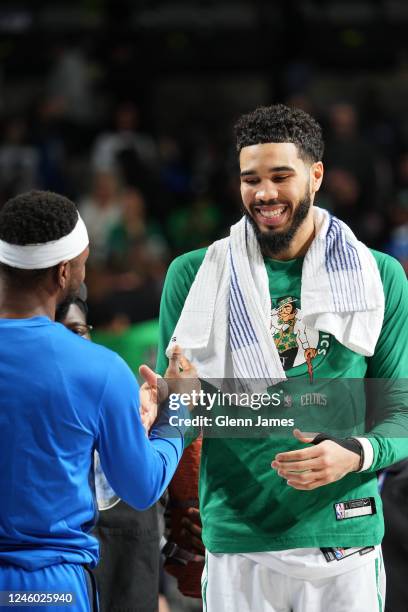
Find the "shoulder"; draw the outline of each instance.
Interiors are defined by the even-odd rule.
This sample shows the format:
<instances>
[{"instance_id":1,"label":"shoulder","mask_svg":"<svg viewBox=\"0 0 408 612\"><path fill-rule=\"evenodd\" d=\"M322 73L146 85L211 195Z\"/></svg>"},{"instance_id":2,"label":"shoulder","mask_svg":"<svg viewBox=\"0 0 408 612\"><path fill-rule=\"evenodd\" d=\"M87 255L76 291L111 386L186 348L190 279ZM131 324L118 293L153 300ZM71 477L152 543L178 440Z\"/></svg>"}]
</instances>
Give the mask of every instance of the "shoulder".
<instances>
[{"instance_id":1,"label":"shoulder","mask_svg":"<svg viewBox=\"0 0 408 612\"><path fill-rule=\"evenodd\" d=\"M384 287L385 294L391 288L399 284L404 288L407 283L407 279L405 271L399 261L390 255L371 249L370 250L376 261Z\"/></svg>"},{"instance_id":2,"label":"shoulder","mask_svg":"<svg viewBox=\"0 0 408 612\"><path fill-rule=\"evenodd\" d=\"M399 261L395 258L389 254L372 249L370 251L374 257L376 261L381 275L386 274L401 274L401 272L405 275L403 268Z\"/></svg>"},{"instance_id":3,"label":"shoulder","mask_svg":"<svg viewBox=\"0 0 408 612\"><path fill-rule=\"evenodd\" d=\"M209 247L205 247L196 250L185 253L175 258L172 262L169 269L172 269L180 271L189 268L196 269L197 271L203 261L208 248Z\"/></svg>"},{"instance_id":4,"label":"shoulder","mask_svg":"<svg viewBox=\"0 0 408 612\"><path fill-rule=\"evenodd\" d=\"M192 279L194 278L204 259L208 246L203 248L188 252L175 258L170 265L167 274L168 279L180 278L181 277Z\"/></svg>"},{"instance_id":5,"label":"shoulder","mask_svg":"<svg viewBox=\"0 0 408 612\"><path fill-rule=\"evenodd\" d=\"M398 314L400 318L405 320L408 316L408 286L406 273L399 261L387 254L378 251L370 250L376 260L382 281L385 300L385 305L384 322L390 321L395 321L395 315Z\"/></svg>"},{"instance_id":6,"label":"shoulder","mask_svg":"<svg viewBox=\"0 0 408 612\"><path fill-rule=\"evenodd\" d=\"M82 370L88 377L91 371L93 376L100 376L104 378L113 370L118 370L129 369L122 358L115 352L101 345L81 337L67 329L60 323L54 323L54 329L57 333L56 340L60 355L64 355L64 360L72 364L72 367L80 371Z\"/></svg>"}]
</instances>

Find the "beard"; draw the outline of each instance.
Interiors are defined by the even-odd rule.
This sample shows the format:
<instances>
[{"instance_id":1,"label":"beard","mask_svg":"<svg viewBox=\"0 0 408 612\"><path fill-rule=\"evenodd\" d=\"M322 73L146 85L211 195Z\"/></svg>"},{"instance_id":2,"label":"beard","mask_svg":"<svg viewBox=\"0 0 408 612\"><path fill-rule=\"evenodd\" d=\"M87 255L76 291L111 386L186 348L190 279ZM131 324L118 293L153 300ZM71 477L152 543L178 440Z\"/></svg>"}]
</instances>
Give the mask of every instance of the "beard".
<instances>
[{"instance_id":1,"label":"beard","mask_svg":"<svg viewBox=\"0 0 408 612\"><path fill-rule=\"evenodd\" d=\"M261 231L248 210L243 207L243 211L253 228L262 253L267 256L277 255L287 250L295 236L296 233L306 218L310 209L311 203L311 199L307 190L305 197L299 203L295 211L289 228L285 231L281 231L271 228L266 231Z\"/></svg>"},{"instance_id":2,"label":"beard","mask_svg":"<svg viewBox=\"0 0 408 612\"><path fill-rule=\"evenodd\" d=\"M86 287L84 283L80 283L79 287L77 283L71 283L60 298L57 303L57 308L66 303L72 303L76 298L80 298L82 301L86 301L87 297L87 292Z\"/></svg>"}]
</instances>

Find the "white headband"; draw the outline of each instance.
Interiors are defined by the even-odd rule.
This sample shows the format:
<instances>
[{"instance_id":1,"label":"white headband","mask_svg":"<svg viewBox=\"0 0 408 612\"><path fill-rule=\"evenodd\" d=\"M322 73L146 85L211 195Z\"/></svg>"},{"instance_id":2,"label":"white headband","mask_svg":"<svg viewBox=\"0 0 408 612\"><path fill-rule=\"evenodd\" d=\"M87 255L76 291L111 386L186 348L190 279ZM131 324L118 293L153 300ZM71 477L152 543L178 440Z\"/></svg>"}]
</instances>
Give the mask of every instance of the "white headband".
<instances>
[{"instance_id":1,"label":"white headband","mask_svg":"<svg viewBox=\"0 0 408 612\"><path fill-rule=\"evenodd\" d=\"M68 234L57 240L39 244L21 245L16 245L0 240L0 262L14 268L32 270L49 268L63 261L72 259L76 257L86 249L89 243L88 233L85 225L78 212L78 220L73 230Z\"/></svg>"}]
</instances>

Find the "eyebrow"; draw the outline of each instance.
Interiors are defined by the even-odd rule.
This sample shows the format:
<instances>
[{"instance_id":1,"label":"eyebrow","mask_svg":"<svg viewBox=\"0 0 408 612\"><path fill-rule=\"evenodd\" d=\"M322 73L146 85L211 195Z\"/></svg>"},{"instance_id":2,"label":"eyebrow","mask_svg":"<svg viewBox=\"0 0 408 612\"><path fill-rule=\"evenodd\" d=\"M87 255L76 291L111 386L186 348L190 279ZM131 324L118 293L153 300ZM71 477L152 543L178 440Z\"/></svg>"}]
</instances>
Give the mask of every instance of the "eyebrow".
<instances>
[{"instance_id":1,"label":"eyebrow","mask_svg":"<svg viewBox=\"0 0 408 612\"><path fill-rule=\"evenodd\" d=\"M277 166L275 167L269 168L269 172L273 173L280 172L291 172L295 173L296 172L295 168L294 168L290 166ZM240 173L241 178L242 177L250 175L254 175L258 173L256 172L258 171L249 169L250 170L245 170Z\"/></svg>"}]
</instances>

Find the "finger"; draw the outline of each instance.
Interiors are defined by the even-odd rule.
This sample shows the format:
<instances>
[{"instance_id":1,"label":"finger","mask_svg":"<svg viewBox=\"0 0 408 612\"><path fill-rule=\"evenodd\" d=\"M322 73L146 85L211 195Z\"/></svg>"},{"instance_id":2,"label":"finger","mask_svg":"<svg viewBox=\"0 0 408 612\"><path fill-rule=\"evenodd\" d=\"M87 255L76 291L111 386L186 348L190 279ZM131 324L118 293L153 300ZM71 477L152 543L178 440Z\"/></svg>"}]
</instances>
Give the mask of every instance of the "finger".
<instances>
[{"instance_id":1,"label":"finger","mask_svg":"<svg viewBox=\"0 0 408 612\"><path fill-rule=\"evenodd\" d=\"M293 434L295 438L304 443L311 443L315 437L316 437L317 433L306 432L302 432L302 431L296 428L293 430Z\"/></svg>"},{"instance_id":2,"label":"finger","mask_svg":"<svg viewBox=\"0 0 408 612\"><path fill-rule=\"evenodd\" d=\"M189 517L194 523L200 525L201 527L201 518L199 509L194 507L190 507L189 509L188 507L187 513Z\"/></svg>"},{"instance_id":3,"label":"finger","mask_svg":"<svg viewBox=\"0 0 408 612\"><path fill-rule=\"evenodd\" d=\"M181 522L182 525L192 534L201 537L202 530L201 526L198 525L194 523L189 519L186 517L184 517Z\"/></svg>"},{"instance_id":4,"label":"finger","mask_svg":"<svg viewBox=\"0 0 408 612\"><path fill-rule=\"evenodd\" d=\"M313 483L318 480L328 480L326 473L322 470L317 471L310 471L300 474L301 473L295 474L291 474L287 477L281 476L292 486L302 486Z\"/></svg>"},{"instance_id":5,"label":"finger","mask_svg":"<svg viewBox=\"0 0 408 612\"><path fill-rule=\"evenodd\" d=\"M140 387L140 394L144 394L149 395L151 394L151 385L145 382Z\"/></svg>"},{"instance_id":6,"label":"finger","mask_svg":"<svg viewBox=\"0 0 408 612\"><path fill-rule=\"evenodd\" d=\"M205 548L203 543L202 540L193 536L191 539L191 542L192 546L197 553L201 554L205 554Z\"/></svg>"},{"instance_id":7,"label":"finger","mask_svg":"<svg viewBox=\"0 0 408 612\"><path fill-rule=\"evenodd\" d=\"M144 364L139 367L139 372L142 377L147 381L141 385L141 390L145 390L149 392L149 397L153 399L153 395L152 391L157 393L157 401L159 404L166 400L169 394L168 388L167 384L163 378L149 367Z\"/></svg>"},{"instance_id":8,"label":"finger","mask_svg":"<svg viewBox=\"0 0 408 612\"><path fill-rule=\"evenodd\" d=\"M205 554L205 548L202 542L201 538L195 537L185 529L182 529L180 532L181 537L183 538L184 546L186 549L191 550L199 554Z\"/></svg>"},{"instance_id":9,"label":"finger","mask_svg":"<svg viewBox=\"0 0 408 612\"><path fill-rule=\"evenodd\" d=\"M189 377L193 378L197 378L198 374L195 365L192 364L190 360L186 358L184 354L180 354L180 364L182 368L184 373L189 375Z\"/></svg>"},{"instance_id":10,"label":"finger","mask_svg":"<svg viewBox=\"0 0 408 612\"><path fill-rule=\"evenodd\" d=\"M312 490L330 483L328 483L325 479L319 479L315 481L305 485L301 484L292 484L292 482L288 481L287 484L292 487L298 490Z\"/></svg>"},{"instance_id":11,"label":"finger","mask_svg":"<svg viewBox=\"0 0 408 612\"><path fill-rule=\"evenodd\" d=\"M180 358L182 354L181 346L175 345L172 349L171 354L169 360L169 365L166 372L166 378L178 377L180 368Z\"/></svg>"},{"instance_id":12,"label":"finger","mask_svg":"<svg viewBox=\"0 0 408 612\"><path fill-rule=\"evenodd\" d=\"M274 460L280 462L287 462L302 461L317 458L322 454L322 449L318 445L314 446L303 449L279 453L276 455Z\"/></svg>"},{"instance_id":13,"label":"finger","mask_svg":"<svg viewBox=\"0 0 408 612\"><path fill-rule=\"evenodd\" d=\"M182 354L181 354L179 358L179 362L184 372L188 373L188 372L192 370L193 367L190 361Z\"/></svg>"},{"instance_id":14,"label":"finger","mask_svg":"<svg viewBox=\"0 0 408 612\"><path fill-rule=\"evenodd\" d=\"M321 468L321 463L320 457L302 461L285 462L277 461L272 462L271 466L278 471L290 473L293 472L300 472L313 469L315 470Z\"/></svg>"},{"instance_id":15,"label":"finger","mask_svg":"<svg viewBox=\"0 0 408 612\"><path fill-rule=\"evenodd\" d=\"M155 393L150 386L145 383L140 389L139 398L140 396L140 404L139 408L140 412L145 411L151 403L154 403L154 397Z\"/></svg>"},{"instance_id":16,"label":"finger","mask_svg":"<svg viewBox=\"0 0 408 612\"><path fill-rule=\"evenodd\" d=\"M154 384L150 384L146 382L141 385L140 390L140 394L151 399L153 401L157 398L157 394L159 382L159 381L163 379L157 378L155 383Z\"/></svg>"}]
</instances>

